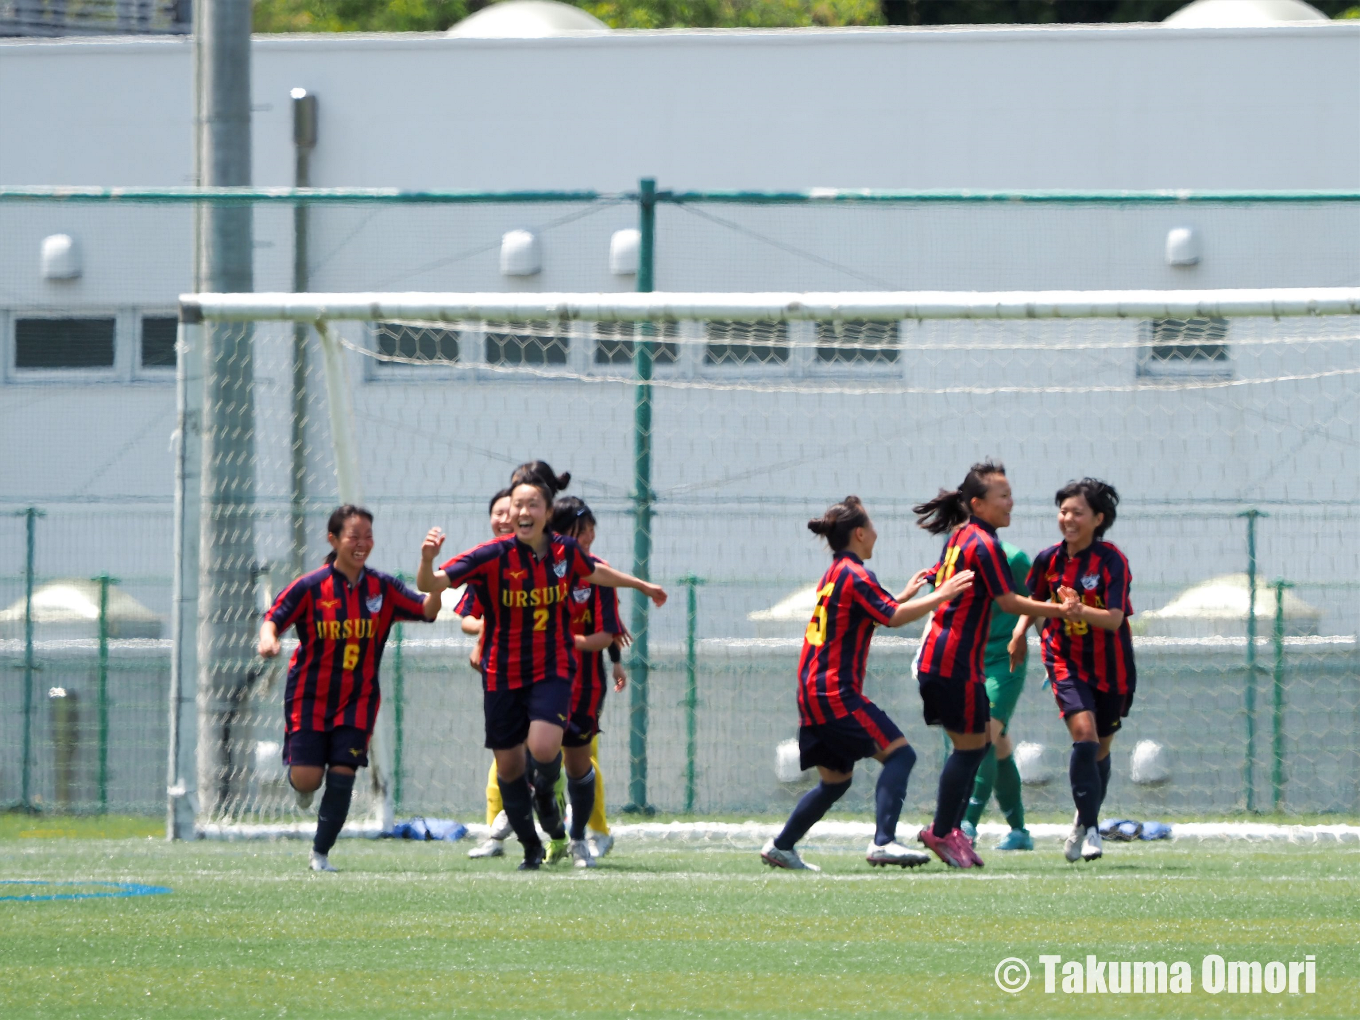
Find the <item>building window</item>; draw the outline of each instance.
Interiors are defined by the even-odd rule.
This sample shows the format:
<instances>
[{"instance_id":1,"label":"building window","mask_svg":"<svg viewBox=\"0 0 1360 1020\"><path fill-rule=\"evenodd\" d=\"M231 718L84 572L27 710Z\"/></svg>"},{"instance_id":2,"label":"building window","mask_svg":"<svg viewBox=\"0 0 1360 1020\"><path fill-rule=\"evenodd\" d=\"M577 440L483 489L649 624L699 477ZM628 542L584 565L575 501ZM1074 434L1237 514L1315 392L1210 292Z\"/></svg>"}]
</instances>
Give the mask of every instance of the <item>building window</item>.
<instances>
[{"instance_id":1,"label":"building window","mask_svg":"<svg viewBox=\"0 0 1360 1020\"><path fill-rule=\"evenodd\" d=\"M598 322L594 328L595 343L594 362L600 365L630 365L634 361L635 339L639 332L640 324L629 322ZM657 365L674 365L679 359L678 324L673 322L653 323L653 363Z\"/></svg>"},{"instance_id":2,"label":"building window","mask_svg":"<svg viewBox=\"0 0 1360 1020\"><path fill-rule=\"evenodd\" d=\"M894 322L834 321L817 323L817 337L816 358L819 363L849 365L892 363L898 360L899 324Z\"/></svg>"},{"instance_id":3,"label":"building window","mask_svg":"<svg viewBox=\"0 0 1360 1020\"><path fill-rule=\"evenodd\" d=\"M451 328L418 326L391 322L380 322L375 325L378 355L377 366L381 368L406 367L406 362L382 360L386 358L410 359L409 361L450 363L459 361L461 336L459 331Z\"/></svg>"},{"instance_id":4,"label":"building window","mask_svg":"<svg viewBox=\"0 0 1360 1020\"><path fill-rule=\"evenodd\" d=\"M762 366L788 363L789 358L788 328L786 323L757 323L712 321L707 324L704 363L708 365L737 366Z\"/></svg>"},{"instance_id":5,"label":"building window","mask_svg":"<svg viewBox=\"0 0 1360 1020\"><path fill-rule=\"evenodd\" d=\"M176 317L154 316L146 316L141 319L141 367L146 368L175 368L177 361L176 347L178 327L178 321Z\"/></svg>"},{"instance_id":6,"label":"building window","mask_svg":"<svg viewBox=\"0 0 1360 1020\"><path fill-rule=\"evenodd\" d=\"M15 369L89 369L112 368L114 364L116 321L113 317L101 318L18 318L15 323Z\"/></svg>"},{"instance_id":7,"label":"building window","mask_svg":"<svg viewBox=\"0 0 1360 1020\"><path fill-rule=\"evenodd\" d=\"M1162 378L1188 377L1229 378L1233 372L1227 342L1228 320L1221 318L1192 318L1187 320L1159 319L1143 323L1141 329L1143 346L1139 349L1137 371L1139 377Z\"/></svg>"},{"instance_id":8,"label":"building window","mask_svg":"<svg viewBox=\"0 0 1360 1020\"><path fill-rule=\"evenodd\" d=\"M568 336L558 333L556 324L545 321L522 324L488 323L486 335L486 360L489 365L566 365L569 346Z\"/></svg>"}]
</instances>

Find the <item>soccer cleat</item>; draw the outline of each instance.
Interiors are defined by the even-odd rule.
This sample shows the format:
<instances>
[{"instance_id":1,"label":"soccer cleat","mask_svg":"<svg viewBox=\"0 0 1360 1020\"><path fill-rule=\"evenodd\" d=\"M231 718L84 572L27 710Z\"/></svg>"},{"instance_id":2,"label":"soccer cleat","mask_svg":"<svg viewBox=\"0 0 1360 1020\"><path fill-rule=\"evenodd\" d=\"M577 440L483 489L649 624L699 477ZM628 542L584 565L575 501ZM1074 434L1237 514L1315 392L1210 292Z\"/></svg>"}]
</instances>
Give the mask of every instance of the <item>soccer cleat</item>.
<instances>
[{"instance_id":1,"label":"soccer cleat","mask_svg":"<svg viewBox=\"0 0 1360 1020\"><path fill-rule=\"evenodd\" d=\"M1032 851L1034 847L1033 839L1026 829L1011 829L994 848L1000 851Z\"/></svg>"},{"instance_id":2,"label":"soccer cleat","mask_svg":"<svg viewBox=\"0 0 1360 1020\"><path fill-rule=\"evenodd\" d=\"M961 829L955 828L946 839L952 840L959 857L966 860L962 867L981 867L985 866L984 862L976 852L973 843Z\"/></svg>"},{"instance_id":3,"label":"soccer cleat","mask_svg":"<svg viewBox=\"0 0 1360 1020\"><path fill-rule=\"evenodd\" d=\"M503 839L490 838L468 851L467 856L474 859L492 858L504 856L504 843Z\"/></svg>"},{"instance_id":4,"label":"soccer cleat","mask_svg":"<svg viewBox=\"0 0 1360 1020\"><path fill-rule=\"evenodd\" d=\"M303 791L294 787L293 790L296 804L299 810L306 812L310 809L314 799L315 791Z\"/></svg>"},{"instance_id":5,"label":"soccer cleat","mask_svg":"<svg viewBox=\"0 0 1360 1020\"><path fill-rule=\"evenodd\" d=\"M312 849L309 859L309 867L311 871L318 872L325 872L334 873L338 871L328 860L328 855L319 853Z\"/></svg>"},{"instance_id":6,"label":"soccer cleat","mask_svg":"<svg viewBox=\"0 0 1360 1020\"><path fill-rule=\"evenodd\" d=\"M928 864L932 858L927 854L907 847L894 840L884 845L870 844L866 853L866 860L871 866L880 867L891 865L897 865L904 868L914 867Z\"/></svg>"},{"instance_id":7,"label":"soccer cleat","mask_svg":"<svg viewBox=\"0 0 1360 1020\"><path fill-rule=\"evenodd\" d=\"M1080 846L1080 855L1083 860L1090 861L1100 858L1103 854L1102 838L1096 826L1087 827Z\"/></svg>"},{"instance_id":8,"label":"soccer cleat","mask_svg":"<svg viewBox=\"0 0 1360 1020\"><path fill-rule=\"evenodd\" d=\"M975 825L965 819L960 824L959 828L967 838L971 845L975 845L977 838L977 831Z\"/></svg>"},{"instance_id":9,"label":"soccer cleat","mask_svg":"<svg viewBox=\"0 0 1360 1020\"><path fill-rule=\"evenodd\" d=\"M586 840L571 840L569 844L569 851L574 868L593 868L597 866Z\"/></svg>"},{"instance_id":10,"label":"soccer cleat","mask_svg":"<svg viewBox=\"0 0 1360 1020\"><path fill-rule=\"evenodd\" d=\"M589 839L592 852L595 857L605 857L612 849L615 842L613 835L595 832L591 832Z\"/></svg>"},{"instance_id":11,"label":"soccer cleat","mask_svg":"<svg viewBox=\"0 0 1360 1020\"><path fill-rule=\"evenodd\" d=\"M492 824L488 836L490 840L504 841L510 837L513 833L513 828L509 822L505 812L501 811L497 815Z\"/></svg>"},{"instance_id":12,"label":"soccer cleat","mask_svg":"<svg viewBox=\"0 0 1360 1020\"><path fill-rule=\"evenodd\" d=\"M820 872L820 867L803 861L795 849L785 850L776 847L772 838L764 846L761 851L761 859L768 865L775 868L781 868L789 870L805 870L813 872Z\"/></svg>"},{"instance_id":13,"label":"soccer cleat","mask_svg":"<svg viewBox=\"0 0 1360 1020\"><path fill-rule=\"evenodd\" d=\"M524 859L516 868L520 871L530 871L539 870L545 858L545 852L542 844L536 844L525 848Z\"/></svg>"},{"instance_id":14,"label":"soccer cleat","mask_svg":"<svg viewBox=\"0 0 1360 1020\"><path fill-rule=\"evenodd\" d=\"M569 842L566 837L560 838L550 838L547 849L545 863L552 865L566 858L569 851Z\"/></svg>"},{"instance_id":15,"label":"soccer cleat","mask_svg":"<svg viewBox=\"0 0 1360 1020\"><path fill-rule=\"evenodd\" d=\"M1074 822L1073 828L1067 837L1064 844L1064 856L1068 862L1075 862L1081 859L1081 845L1086 831L1078 822Z\"/></svg>"},{"instance_id":16,"label":"soccer cleat","mask_svg":"<svg viewBox=\"0 0 1360 1020\"><path fill-rule=\"evenodd\" d=\"M948 866L958 868L971 867L971 858L959 858L957 849L948 835L944 837L935 836L931 827L926 827L919 831L918 839Z\"/></svg>"}]
</instances>

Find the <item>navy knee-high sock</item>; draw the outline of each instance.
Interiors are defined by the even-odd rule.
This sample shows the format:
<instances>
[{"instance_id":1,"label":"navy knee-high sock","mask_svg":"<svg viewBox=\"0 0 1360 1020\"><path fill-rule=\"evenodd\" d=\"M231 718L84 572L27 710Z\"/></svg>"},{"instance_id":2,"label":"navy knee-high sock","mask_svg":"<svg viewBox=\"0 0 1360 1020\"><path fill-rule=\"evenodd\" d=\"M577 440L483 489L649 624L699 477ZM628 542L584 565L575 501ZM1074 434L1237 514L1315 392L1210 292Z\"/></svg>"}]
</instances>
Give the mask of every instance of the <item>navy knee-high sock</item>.
<instances>
[{"instance_id":1,"label":"navy knee-high sock","mask_svg":"<svg viewBox=\"0 0 1360 1020\"><path fill-rule=\"evenodd\" d=\"M1073 742L1069 768L1069 773L1074 803L1077 811L1078 824L1084 828L1096 825L1098 820L1101 781L1096 758L1100 744L1094 741Z\"/></svg>"},{"instance_id":2,"label":"navy knee-high sock","mask_svg":"<svg viewBox=\"0 0 1360 1020\"><path fill-rule=\"evenodd\" d=\"M937 799L937 807L931 830L937 838L942 838L959 825L967 806L977 771L987 753L987 745L973 750L955 749L946 761L940 775Z\"/></svg>"},{"instance_id":3,"label":"navy knee-high sock","mask_svg":"<svg viewBox=\"0 0 1360 1020\"><path fill-rule=\"evenodd\" d=\"M885 759L877 784L875 793L876 809L876 824L875 845L882 846L894 840L898 821L904 800L910 774L917 758L912 746L906 745L899 748Z\"/></svg>"},{"instance_id":4,"label":"navy knee-high sock","mask_svg":"<svg viewBox=\"0 0 1360 1020\"><path fill-rule=\"evenodd\" d=\"M1097 809L1097 815L1102 807L1106 797L1111 773L1111 758L1108 754L1105 758L1097 760L1096 764L1100 779L1099 802Z\"/></svg>"},{"instance_id":5,"label":"navy knee-high sock","mask_svg":"<svg viewBox=\"0 0 1360 1020\"><path fill-rule=\"evenodd\" d=\"M319 806L317 826L313 847L316 853L327 855L334 845L347 817L356 777L354 773L338 773L331 768L327 773L324 792Z\"/></svg>"},{"instance_id":6,"label":"navy knee-high sock","mask_svg":"<svg viewBox=\"0 0 1360 1020\"><path fill-rule=\"evenodd\" d=\"M592 765L584 776L574 778L568 775L567 782L567 794L572 810L572 819L569 836L573 840L585 839L586 824L594 809L596 790L596 773Z\"/></svg>"},{"instance_id":7,"label":"navy knee-high sock","mask_svg":"<svg viewBox=\"0 0 1360 1020\"><path fill-rule=\"evenodd\" d=\"M829 784L823 781L802 797L790 815L782 831L774 840L775 847L782 850L790 850L851 786L853 779L848 779L841 784Z\"/></svg>"},{"instance_id":8,"label":"navy knee-high sock","mask_svg":"<svg viewBox=\"0 0 1360 1020\"><path fill-rule=\"evenodd\" d=\"M555 758L546 762L532 759L531 780L533 791L533 802L540 824L551 839L564 839L566 835L556 797L556 785L561 773L562 757L560 751Z\"/></svg>"},{"instance_id":9,"label":"navy knee-high sock","mask_svg":"<svg viewBox=\"0 0 1360 1020\"><path fill-rule=\"evenodd\" d=\"M542 845L535 828L533 819L532 792L527 777L523 775L513 780L497 779L507 820L526 851Z\"/></svg>"}]
</instances>

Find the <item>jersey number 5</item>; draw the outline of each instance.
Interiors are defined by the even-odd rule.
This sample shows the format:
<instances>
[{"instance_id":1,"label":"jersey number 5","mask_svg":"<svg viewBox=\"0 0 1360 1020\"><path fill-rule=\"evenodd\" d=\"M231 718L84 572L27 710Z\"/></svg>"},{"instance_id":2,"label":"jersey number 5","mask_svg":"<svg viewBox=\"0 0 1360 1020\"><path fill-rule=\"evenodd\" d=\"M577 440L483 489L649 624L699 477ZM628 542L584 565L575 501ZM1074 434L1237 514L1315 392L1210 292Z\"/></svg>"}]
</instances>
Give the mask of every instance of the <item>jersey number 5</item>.
<instances>
[{"instance_id":1,"label":"jersey number 5","mask_svg":"<svg viewBox=\"0 0 1360 1020\"><path fill-rule=\"evenodd\" d=\"M809 645L816 647L820 647L825 643L827 627L827 609L824 601L834 591L834 583L829 583L817 592L818 604L805 633L805 638Z\"/></svg>"}]
</instances>

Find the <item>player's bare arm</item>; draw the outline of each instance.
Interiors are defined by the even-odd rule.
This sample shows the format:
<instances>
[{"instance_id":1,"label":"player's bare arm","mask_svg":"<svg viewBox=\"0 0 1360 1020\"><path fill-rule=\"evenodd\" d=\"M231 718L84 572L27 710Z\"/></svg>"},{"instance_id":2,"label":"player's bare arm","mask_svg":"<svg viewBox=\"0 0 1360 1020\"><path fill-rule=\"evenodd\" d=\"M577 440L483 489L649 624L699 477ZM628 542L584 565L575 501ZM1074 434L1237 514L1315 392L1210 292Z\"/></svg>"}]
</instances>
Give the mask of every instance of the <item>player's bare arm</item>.
<instances>
[{"instance_id":1,"label":"player's bare arm","mask_svg":"<svg viewBox=\"0 0 1360 1020\"><path fill-rule=\"evenodd\" d=\"M421 545L421 559L416 578L416 586L419 591L437 595L450 586L445 571L434 569L433 562L444 542L445 536L441 528L436 526L429 530Z\"/></svg>"},{"instance_id":2,"label":"player's bare arm","mask_svg":"<svg viewBox=\"0 0 1360 1020\"><path fill-rule=\"evenodd\" d=\"M616 588L631 588L641 591L658 607L664 606L668 596L663 588L617 570L602 563L597 563L593 573L584 579L584 583Z\"/></svg>"},{"instance_id":3,"label":"player's bare arm","mask_svg":"<svg viewBox=\"0 0 1360 1020\"><path fill-rule=\"evenodd\" d=\"M971 585L975 576L973 571L965 570L956 573L937 589L928 595L900 605L887 626L897 627L921 618L927 615L940 605L955 598ZM917 576L926 573L922 571Z\"/></svg>"},{"instance_id":4,"label":"player's bare arm","mask_svg":"<svg viewBox=\"0 0 1360 1020\"><path fill-rule=\"evenodd\" d=\"M276 624L272 621L266 620L261 626L258 643L258 654L264 658L272 658L278 655L281 647Z\"/></svg>"}]
</instances>

